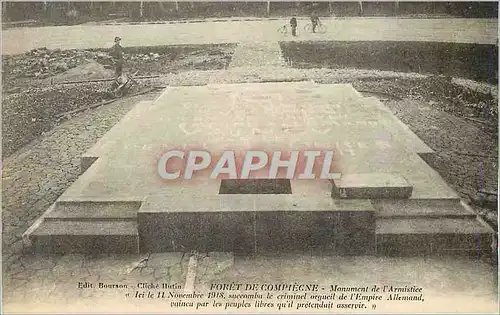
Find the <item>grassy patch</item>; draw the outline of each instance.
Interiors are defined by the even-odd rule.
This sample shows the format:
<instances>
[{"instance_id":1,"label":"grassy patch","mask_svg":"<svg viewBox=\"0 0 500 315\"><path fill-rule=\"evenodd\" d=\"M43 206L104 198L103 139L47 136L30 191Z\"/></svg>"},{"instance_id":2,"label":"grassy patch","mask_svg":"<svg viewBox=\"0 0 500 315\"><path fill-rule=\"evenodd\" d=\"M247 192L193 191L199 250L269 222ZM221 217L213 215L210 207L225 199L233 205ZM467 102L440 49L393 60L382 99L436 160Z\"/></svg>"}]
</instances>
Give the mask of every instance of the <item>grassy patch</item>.
<instances>
[{"instance_id":1,"label":"grassy patch","mask_svg":"<svg viewBox=\"0 0 500 315\"><path fill-rule=\"evenodd\" d=\"M496 83L498 76L498 48L494 45L427 42L410 42L370 41L364 42L304 41L302 42L281 42L280 44L284 58L291 61L293 66L299 68L348 68L369 69L402 72L412 72L464 78L483 82Z\"/></svg>"}]
</instances>

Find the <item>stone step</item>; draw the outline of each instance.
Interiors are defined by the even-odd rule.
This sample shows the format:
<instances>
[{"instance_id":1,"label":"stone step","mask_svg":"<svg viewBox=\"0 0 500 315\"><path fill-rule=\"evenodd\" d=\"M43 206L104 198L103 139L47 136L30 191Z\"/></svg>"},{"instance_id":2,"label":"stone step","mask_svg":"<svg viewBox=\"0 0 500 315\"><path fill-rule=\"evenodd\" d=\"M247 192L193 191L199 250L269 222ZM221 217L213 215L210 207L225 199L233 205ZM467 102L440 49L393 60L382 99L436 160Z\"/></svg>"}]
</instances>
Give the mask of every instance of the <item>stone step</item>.
<instances>
[{"instance_id":1,"label":"stone step","mask_svg":"<svg viewBox=\"0 0 500 315\"><path fill-rule=\"evenodd\" d=\"M395 199L405 199L410 198L413 190L413 187L405 178L398 174L388 173L361 173L357 174L342 174L341 178L332 181L332 196L344 199L382 199L386 198Z\"/></svg>"},{"instance_id":2,"label":"stone step","mask_svg":"<svg viewBox=\"0 0 500 315\"><path fill-rule=\"evenodd\" d=\"M127 253L199 250L204 251L232 251L244 254L276 252L311 251L337 255L375 255L400 256L469 253L473 254L490 252L494 232L489 226L478 220L455 200L411 200L377 200L370 202L366 200L339 200L341 207L330 211L311 211L284 209L280 211L272 210L263 211L219 210L151 212L139 212L136 223L131 217L121 220L112 215L114 210L104 202L98 206L101 210L87 216L82 213L83 206L93 204L89 202L76 203L66 202L53 209L29 236L34 251L54 253L89 253L97 251L111 253ZM137 202L122 203L128 207L130 213ZM95 217L98 212L103 218Z\"/></svg>"},{"instance_id":3,"label":"stone step","mask_svg":"<svg viewBox=\"0 0 500 315\"><path fill-rule=\"evenodd\" d=\"M141 202L125 201L57 201L54 205L54 209L43 218L47 221L51 221L55 220L59 221L70 220L82 221L87 220L93 221L116 220L136 220L137 216L137 212L141 205Z\"/></svg>"},{"instance_id":4,"label":"stone step","mask_svg":"<svg viewBox=\"0 0 500 315\"><path fill-rule=\"evenodd\" d=\"M373 213L365 213L357 211L328 212L318 211L314 212L296 211L236 212L221 212L160 213L139 215L140 247L142 252L164 252L196 250L201 251L218 251L235 252L241 254L249 254L274 252L307 251L311 250L322 251L339 255L375 255L375 217Z\"/></svg>"},{"instance_id":5,"label":"stone step","mask_svg":"<svg viewBox=\"0 0 500 315\"><path fill-rule=\"evenodd\" d=\"M464 218L466 217L473 218L477 217L474 213L468 210L461 204L460 199L451 199L446 200L438 199L427 199L421 200L417 199L401 200L386 200L388 199L373 200L372 203L376 211L376 216L379 218L430 218L434 217L445 218Z\"/></svg>"},{"instance_id":6,"label":"stone step","mask_svg":"<svg viewBox=\"0 0 500 315\"><path fill-rule=\"evenodd\" d=\"M489 226L477 219L469 217L457 218L448 218L444 217L438 218L398 218L378 217L376 220L376 239L377 255L386 256L444 255L467 254L477 255L480 254L491 254L494 232Z\"/></svg>"},{"instance_id":7,"label":"stone step","mask_svg":"<svg viewBox=\"0 0 500 315\"><path fill-rule=\"evenodd\" d=\"M375 251L375 221L374 208L368 200L332 200L327 194L324 199L330 199L329 205L319 203L313 204L297 196L294 201L285 195L235 195L206 196L205 207L194 209L196 205L177 196L173 196L167 205L160 196L157 201L152 197L144 203L138 213L138 223L141 252L157 252L187 250L237 252L243 254L318 250L340 255L373 255ZM158 205L165 204L161 209Z\"/></svg>"},{"instance_id":8,"label":"stone step","mask_svg":"<svg viewBox=\"0 0 500 315\"><path fill-rule=\"evenodd\" d=\"M129 254L135 254L139 252L139 238L137 226L137 222L131 221L83 221L75 220L71 221L65 220L60 221L56 220L44 220L29 236L32 245L32 249L36 252L62 254L76 253L83 254L88 254L97 252L104 253Z\"/></svg>"}]
</instances>

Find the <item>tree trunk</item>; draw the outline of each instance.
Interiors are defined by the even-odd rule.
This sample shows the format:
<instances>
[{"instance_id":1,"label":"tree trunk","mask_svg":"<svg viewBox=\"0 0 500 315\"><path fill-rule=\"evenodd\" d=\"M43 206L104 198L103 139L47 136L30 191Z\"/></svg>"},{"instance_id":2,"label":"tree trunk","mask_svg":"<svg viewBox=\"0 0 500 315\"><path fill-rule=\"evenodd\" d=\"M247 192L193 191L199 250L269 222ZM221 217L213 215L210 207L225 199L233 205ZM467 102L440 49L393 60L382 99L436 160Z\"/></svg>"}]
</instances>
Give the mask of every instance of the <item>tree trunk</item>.
<instances>
[{"instance_id":1,"label":"tree trunk","mask_svg":"<svg viewBox=\"0 0 500 315\"><path fill-rule=\"evenodd\" d=\"M271 4L269 0L267 2L267 15L270 15L270 4Z\"/></svg>"},{"instance_id":2,"label":"tree trunk","mask_svg":"<svg viewBox=\"0 0 500 315\"><path fill-rule=\"evenodd\" d=\"M10 17L7 11L8 10L7 7L8 5L6 1L2 1L2 15L5 19L6 21L10 21Z\"/></svg>"},{"instance_id":3,"label":"tree trunk","mask_svg":"<svg viewBox=\"0 0 500 315\"><path fill-rule=\"evenodd\" d=\"M142 20L144 13L144 4L142 0L140 3L140 17Z\"/></svg>"}]
</instances>

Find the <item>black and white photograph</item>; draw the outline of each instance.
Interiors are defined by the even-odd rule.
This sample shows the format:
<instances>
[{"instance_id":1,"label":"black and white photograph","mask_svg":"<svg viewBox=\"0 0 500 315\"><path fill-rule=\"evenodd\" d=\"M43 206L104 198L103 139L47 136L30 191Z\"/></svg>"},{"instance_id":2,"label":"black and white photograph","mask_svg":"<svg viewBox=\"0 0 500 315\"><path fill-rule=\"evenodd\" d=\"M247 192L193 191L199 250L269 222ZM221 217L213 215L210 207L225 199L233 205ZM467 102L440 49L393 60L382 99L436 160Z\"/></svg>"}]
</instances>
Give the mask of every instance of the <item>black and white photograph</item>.
<instances>
[{"instance_id":1,"label":"black and white photograph","mask_svg":"<svg viewBox=\"0 0 500 315\"><path fill-rule=\"evenodd\" d=\"M1 1L2 97L2 182L2 314L204 314L483 313L498 314L498 69L498 2L464 1L101 1L10 1Z\"/></svg>"}]
</instances>

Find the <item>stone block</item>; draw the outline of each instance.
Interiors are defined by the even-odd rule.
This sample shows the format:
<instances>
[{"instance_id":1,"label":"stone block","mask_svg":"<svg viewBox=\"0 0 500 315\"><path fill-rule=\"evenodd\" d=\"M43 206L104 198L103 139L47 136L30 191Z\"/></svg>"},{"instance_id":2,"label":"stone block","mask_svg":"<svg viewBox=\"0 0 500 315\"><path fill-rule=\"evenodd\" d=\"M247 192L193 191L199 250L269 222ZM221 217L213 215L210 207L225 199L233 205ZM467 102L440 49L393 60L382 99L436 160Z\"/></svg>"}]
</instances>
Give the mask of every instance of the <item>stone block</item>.
<instances>
[{"instance_id":1,"label":"stone block","mask_svg":"<svg viewBox=\"0 0 500 315\"><path fill-rule=\"evenodd\" d=\"M132 221L107 221L103 222L79 221L44 221L40 225L30 236L34 252L46 252L59 254L74 253L84 254L97 253L137 253L139 249L137 223Z\"/></svg>"},{"instance_id":2,"label":"stone block","mask_svg":"<svg viewBox=\"0 0 500 315\"><path fill-rule=\"evenodd\" d=\"M466 232L462 230L471 216L459 211L454 213L458 196L435 171L417 155L433 152L379 101L363 97L349 84L316 84L312 82L276 83L213 84L205 86L169 87L156 101L139 104L89 150L81 159L82 174L59 198L55 205L24 234L33 240L36 248L49 251L113 252L210 251L245 253L287 251L320 251L343 255L372 255L376 248L389 253L400 244L427 248L422 240L428 235L437 236L431 248L454 248L455 243L463 242L460 248L471 248L475 235L480 235L481 242L486 242L487 234L480 225L471 224ZM192 180L163 180L158 173L158 159L166 150L183 148L189 149L186 145L218 154L225 150L311 150L335 150L333 167L344 176L333 182L322 180L292 180L281 185L248 185L228 187L217 180L210 180L197 172ZM441 200L448 205L412 204L413 199ZM232 68L233 74L248 71L241 68ZM396 199L410 203L385 203ZM463 220L455 225L446 220ZM371 202L378 207L376 212Z\"/></svg>"},{"instance_id":3,"label":"stone block","mask_svg":"<svg viewBox=\"0 0 500 315\"><path fill-rule=\"evenodd\" d=\"M217 251L226 252L252 252L254 248L254 240L253 224L254 216L253 212L241 212L237 211L229 212L182 212L138 213L138 226L140 238L140 247L142 252L182 251L183 252L194 250L201 252Z\"/></svg>"},{"instance_id":4,"label":"stone block","mask_svg":"<svg viewBox=\"0 0 500 315\"><path fill-rule=\"evenodd\" d=\"M429 218L433 217L450 218L462 218L466 217L473 218L477 216L472 212L468 211L460 204L460 199L438 200L434 200L406 199L402 200L380 199L378 200L373 200L372 203L376 211L377 217L397 218L395 217L406 218L414 217L417 218Z\"/></svg>"},{"instance_id":5,"label":"stone block","mask_svg":"<svg viewBox=\"0 0 500 315\"><path fill-rule=\"evenodd\" d=\"M344 199L402 199L411 197L413 186L403 177L397 174L381 173L363 173L361 174L343 174L341 178L333 180L333 187L332 196Z\"/></svg>"},{"instance_id":6,"label":"stone block","mask_svg":"<svg viewBox=\"0 0 500 315\"><path fill-rule=\"evenodd\" d=\"M292 194L292 190L290 180L286 179L258 179L236 180L221 180L219 194Z\"/></svg>"},{"instance_id":7,"label":"stone block","mask_svg":"<svg viewBox=\"0 0 500 315\"><path fill-rule=\"evenodd\" d=\"M141 204L140 202L126 201L111 201L107 202L101 201L57 201L53 210L45 216L45 220L49 221L54 220L89 220L93 221L114 220L136 220L137 212Z\"/></svg>"},{"instance_id":8,"label":"stone block","mask_svg":"<svg viewBox=\"0 0 500 315\"><path fill-rule=\"evenodd\" d=\"M373 211L346 211L278 211L258 212L256 220L256 248L258 253L297 251L306 252L310 251L326 253L334 255L370 255L375 253L375 217Z\"/></svg>"},{"instance_id":9,"label":"stone block","mask_svg":"<svg viewBox=\"0 0 500 315\"><path fill-rule=\"evenodd\" d=\"M336 231L335 235L336 239L336 253L343 255L361 256L370 255L374 255L376 251L376 241L375 237L376 225L376 219L374 211L367 211L363 212L359 211L343 211L338 213L338 218L336 224Z\"/></svg>"},{"instance_id":10,"label":"stone block","mask_svg":"<svg viewBox=\"0 0 500 315\"><path fill-rule=\"evenodd\" d=\"M491 253L491 247L493 238L493 230L489 227L474 218L378 218L376 223L377 227L376 233L377 249L377 255L388 256L415 256L420 255L429 256L443 255Z\"/></svg>"},{"instance_id":11,"label":"stone block","mask_svg":"<svg viewBox=\"0 0 500 315\"><path fill-rule=\"evenodd\" d=\"M281 211L256 212L255 232L256 238L256 248L258 253L289 251L306 251L318 249L323 250L333 250L335 247L335 229L337 217L335 212L331 212Z\"/></svg>"}]
</instances>

